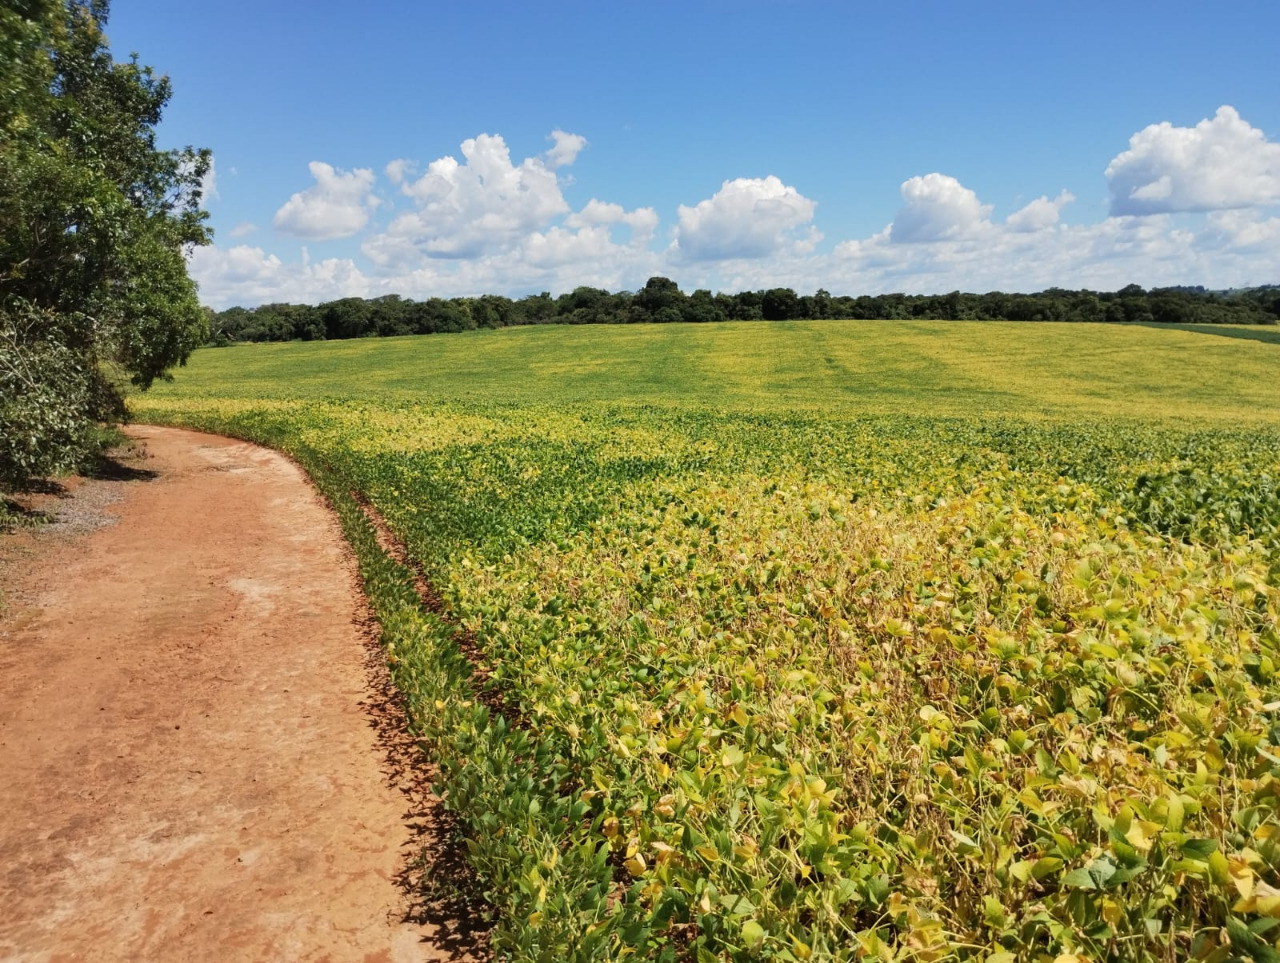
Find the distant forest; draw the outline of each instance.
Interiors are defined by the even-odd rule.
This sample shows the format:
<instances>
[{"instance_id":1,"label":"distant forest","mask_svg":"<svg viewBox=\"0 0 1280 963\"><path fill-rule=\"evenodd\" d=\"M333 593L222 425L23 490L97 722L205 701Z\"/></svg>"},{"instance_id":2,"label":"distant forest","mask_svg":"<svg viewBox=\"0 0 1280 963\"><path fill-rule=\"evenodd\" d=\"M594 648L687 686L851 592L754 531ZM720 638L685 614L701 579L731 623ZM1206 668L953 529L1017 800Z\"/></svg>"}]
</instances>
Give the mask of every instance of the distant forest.
<instances>
[{"instance_id":1,"label":"distant forest","mask_svg":"<svg viewBox=\"0 0 1280 963\"><path fill-rule=\"evenodd\" d=\"M1145 289L1134 284L1112 293L1052 288L1035 294L983 294L834 296L821 289L812 295L799 295L789 287L724 295L700 289L687 296L668 278L653 277L636 293L581 287L557 297L544 293L515 300L494 294L470 298L411 300L394 294L372 299L346 298L317 305L268 304L252 309L237 307L209 314L210 343L348 339L361 337L440 333L541 324L709 323L736 320L909 319L1188 324L1276 324L1280 317L1280 286L1275 285L1228 292L1212 292L1199 287Z\"/></svg>"}]
</instances>

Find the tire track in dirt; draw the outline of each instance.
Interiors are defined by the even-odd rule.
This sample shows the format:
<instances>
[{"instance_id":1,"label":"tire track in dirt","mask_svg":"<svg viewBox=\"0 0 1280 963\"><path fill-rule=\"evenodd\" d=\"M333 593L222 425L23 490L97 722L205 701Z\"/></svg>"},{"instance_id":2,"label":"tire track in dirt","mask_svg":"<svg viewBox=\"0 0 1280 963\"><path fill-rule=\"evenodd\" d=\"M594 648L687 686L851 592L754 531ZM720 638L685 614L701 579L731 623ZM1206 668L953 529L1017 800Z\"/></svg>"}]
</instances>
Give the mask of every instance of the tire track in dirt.
<instances>
[{"instance_id":1,"label":"tire track in dirt","mask_svg":"<svg viewBox=\"0 0 1280 963\"><path fill-rule=\"evenodd\" d=\"M413 893L414 861L430 839L438 814L370 632L368 614L341 531L299 469L278 453L229 439L166 428L138 427L129 431L146 449L113 480L85 482L67 497L64 514L88 503L99 518L61 533L5 536L0 566L8 609L0 619L0 941L0 960L328 960L393 961L483 958L481 942L467 921L422 907ZM104 484L118 486L123 498L94 496Z\"/></svg>"}]
</instances>

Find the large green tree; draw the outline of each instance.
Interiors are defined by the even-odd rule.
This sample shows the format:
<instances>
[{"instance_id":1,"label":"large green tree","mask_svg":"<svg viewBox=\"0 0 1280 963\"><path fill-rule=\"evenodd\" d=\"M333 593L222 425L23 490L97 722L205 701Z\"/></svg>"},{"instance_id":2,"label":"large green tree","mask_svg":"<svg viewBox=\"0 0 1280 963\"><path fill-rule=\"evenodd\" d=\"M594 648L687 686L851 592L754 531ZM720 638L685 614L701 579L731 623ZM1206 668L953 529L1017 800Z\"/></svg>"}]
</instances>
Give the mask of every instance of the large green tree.
<instances>
[{"instance_id":1,"label":"large green tree","mask_svg":"<svg viewBox=\"0 0 1280 963\"><path fill-rule=\"evenodd\" d=\"M97 421L123 416L122 389L127 381L143 389L185 360L206 334L206 319L187 271L186 252L209 241L200 189L211 162L208 150L157 148L156 128L172 93L169 80L133 59L118 63L111 55L103 29L108 15L107 1L0 0L0 269L0 483L15 485L30 477L66 469L82 457Z\"/></svg>"}]
</instances>

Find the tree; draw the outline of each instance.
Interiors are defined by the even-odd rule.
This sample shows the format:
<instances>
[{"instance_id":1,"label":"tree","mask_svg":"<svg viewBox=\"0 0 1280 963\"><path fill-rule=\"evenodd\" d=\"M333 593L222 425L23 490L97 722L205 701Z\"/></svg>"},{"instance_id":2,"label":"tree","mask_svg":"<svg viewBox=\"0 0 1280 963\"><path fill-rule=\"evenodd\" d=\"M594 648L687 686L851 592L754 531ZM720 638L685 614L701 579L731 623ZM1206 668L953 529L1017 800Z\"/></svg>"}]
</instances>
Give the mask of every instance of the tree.
<instances>
[{"instance_id":1,"label":"tree","mask_svg":"<svg viewBox=\"0 0 1280 963\"><path fill-rule=\"evenodd\" d=\"M389 294L369 301L370 312L369 329L366 334L380 336L395 336L413 334L407 315L408 303L397 294Z\"/></svg>"},{"instance_id":2,"label":"tree","mask_svg":"<svg viewBox=\"0 0 1280 963\"><path fill-rule=\"evenodd\" d=\"M697 289L689 298L684 311L684 320L697 323L720 322L725 320L725 315L721 307L708 289Z\"/></svg>"},{"instance_id":3,"label":"tree","mask_svg":"<svg viewBox=\"0 0 1280 963\"><path fill-rule=\"evenodd\" d=\"M764 292L762 298L762 308L763 318L770 321L785 320L791 320L800 316L800 301L795 291L789 288L774 288Z\"/></svg>"},{"instance_id":4,"label":"tree","mask_svg":"<svg viewBox=\"0 0 1280 963\"><path fill-rule=\"evenodd\" d=\"M362 337L372 333L371 327L372 309L369 302L361 298L350 297L327 302L319 306L319 312L324 326L326 339L342 339Z\"/></svg>"},{"instance_id":5,"label":"tree","mask_svg":"<svg viewBox=\"0 0 1280 963\"><path fill-rule=\"evenodd\" d=\"M477 327L492 329L504 327L508 324L512 308L512 302L508 298L492 295L486 295L468 301L471 315Z\"/></svg>"},{"instance_id":6,"label":"tree","mask_svg":"<svg viewBox=\"0 0 1280 963\"><path fill-rule=\"evenodd\" d=\"M123 417L122 386L126 380L144 390L187 357L205 338L207 321L186 268L186 251L210 240L200 205L202 182L211 162L207 149L159 150L154 131L172 91L168 80L132 59L119 64L112 59L102 30L109 9L106 0L60 4L28 0L0 0L4 60L0 80L7 95L0 111L0 436L0 481L13 486L34 475L67 468L83 454L95 420Z\"/></svg>"},{"instance_id":7,"label":"tree","mask_svg":"<svg viewBox=\"0 0 1280 963\"><path fill-rule=\"evenodd\" d=\"M557 300L557 319L563 323L576 324L599 323L607 312L607 307L611 298L610 293L603 289L587 286L579 286L572 291L561 295Z\"/></svg>"},{"instance_id":8,"label":"tree","mask_svg":"<svg viewBox=\"0 0 1280 963\"><path fill-rule=\"evenodd\" d=\"M656 276L650 278L642 289L636 292L632 300L632 304L638 315L638 320L665 323L680 322L683 318L683 310L686 299L675 282L665 277Z\"/></svg>"},{"instance_id":9,"label":"tree","mask_svg":"<svg viewBox=\"0 0 1280 963\"><path fill-rule=\"evenodd\" d=\"M831 296L827 290L819 288L811 298L811 307L809 316L815 319L831 319L837 316L836 309Z\"/></svg>"},{"instance_id":10,"label":"tree","mask_svg":"<svg viewBox=\"0 0 1280 963\"><path fill-rule=\"evenodd\" d=\"M515 302L513 311L514 317L519 319L518 323L529 324L537 324L550 322L555 318L556 305L549 292L543 292L537 295L529 295Z\"/></svg>"}]
</instances>

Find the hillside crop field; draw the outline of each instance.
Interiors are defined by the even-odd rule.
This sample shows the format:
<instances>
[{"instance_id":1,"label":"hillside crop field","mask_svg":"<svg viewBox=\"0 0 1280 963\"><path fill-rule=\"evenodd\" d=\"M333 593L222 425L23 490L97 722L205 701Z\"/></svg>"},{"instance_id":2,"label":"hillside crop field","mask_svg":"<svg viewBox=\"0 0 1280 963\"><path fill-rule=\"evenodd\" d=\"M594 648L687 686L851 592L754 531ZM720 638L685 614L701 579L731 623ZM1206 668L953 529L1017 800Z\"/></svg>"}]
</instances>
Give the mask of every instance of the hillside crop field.
<instances>
[{"instance_id":1,"label":"hillside crop field","mask_svg":"<svg viewBox=\"0 0 1280 963\"><path fill-rule=\"evenodd\" d=\"M292 453L332 501L356 550L392 665L495 920L494 949L513 959L1129 961L1275 959L1280 929L1280 343L1145 327L964 323L800 322L618 328L534 328L429 337L201 350L174 382L132 399L136 418L239 435ZM443 617L422 607L408 568L384 554L360 502L374 506L439 593Z\"/></svg>"}]
</instances>

